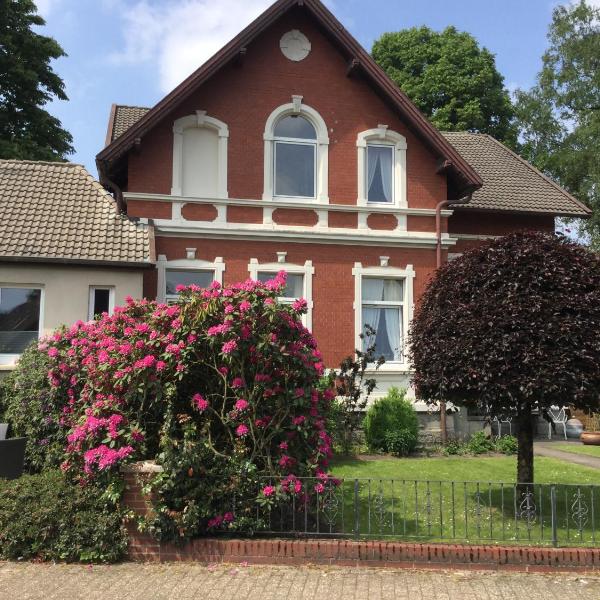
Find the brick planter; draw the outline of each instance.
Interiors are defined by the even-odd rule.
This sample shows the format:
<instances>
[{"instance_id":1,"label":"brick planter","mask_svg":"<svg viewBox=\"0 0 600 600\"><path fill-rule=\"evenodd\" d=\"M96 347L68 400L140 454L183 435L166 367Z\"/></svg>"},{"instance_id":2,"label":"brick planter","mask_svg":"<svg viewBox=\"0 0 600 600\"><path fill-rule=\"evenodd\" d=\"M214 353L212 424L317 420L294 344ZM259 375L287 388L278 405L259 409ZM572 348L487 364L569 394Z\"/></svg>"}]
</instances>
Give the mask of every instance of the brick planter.
<instances>
[{"instance_id":1,"label":"brick planter","mask_svg":"<svg viewBox=\"0 0 600 600\"><path fill-rule=\"evenodd\" d=\"M316 564L377 567L485 569L500 570L549 571L561 570L586 572L600 571L600 548L557 548L537 547L368 541L355 541L335 539L246 539L202 538L179 545L157 541L149 535L140 534L133 524L129 524L129 559L136 561L195 561L207 563L221 562L283 565ZM141 487L147 479L161 470L159 466L146 462L127 466L123 470L126 486L124 503L140 516L146 514L150 506L149 499L142 494Z\"/></svg>"}]
</instances>

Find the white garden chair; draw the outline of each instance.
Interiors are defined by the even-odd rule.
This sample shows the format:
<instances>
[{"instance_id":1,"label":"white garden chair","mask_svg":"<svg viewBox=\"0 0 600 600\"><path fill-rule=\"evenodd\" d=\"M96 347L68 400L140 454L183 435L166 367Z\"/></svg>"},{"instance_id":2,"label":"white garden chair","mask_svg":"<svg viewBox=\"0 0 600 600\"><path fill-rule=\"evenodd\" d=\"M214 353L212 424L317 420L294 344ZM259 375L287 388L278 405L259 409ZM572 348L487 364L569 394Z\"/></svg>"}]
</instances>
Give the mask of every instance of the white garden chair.
<instances>
[{"instance_id":1,"label":"white garden chair","mask_svg":"<svg viewBox=\"0 0 600 600\"><path fill-rule=\"evenodd\" d=\"M562 425L565 440L567 440L566 428L566 424L568 419L566 414L565 407L552 406L548 410L548 415L552 421L548 423L549 430L548 431L548 439L552 439L552 424L557 425Z\"/></svg>"},{"instance_id":2,"label":"white garden chair","mask_svg":"<svg viewBox=\"0 0 600 600\"><path fill-rule=\"evenodd\" d=\"M498 433L498 437L502 437L502 425L507 423L509 431L509 435L512 435L512 417L501 417L495 416L492 420L496 425Z\"/></svg>"}]
</instances>

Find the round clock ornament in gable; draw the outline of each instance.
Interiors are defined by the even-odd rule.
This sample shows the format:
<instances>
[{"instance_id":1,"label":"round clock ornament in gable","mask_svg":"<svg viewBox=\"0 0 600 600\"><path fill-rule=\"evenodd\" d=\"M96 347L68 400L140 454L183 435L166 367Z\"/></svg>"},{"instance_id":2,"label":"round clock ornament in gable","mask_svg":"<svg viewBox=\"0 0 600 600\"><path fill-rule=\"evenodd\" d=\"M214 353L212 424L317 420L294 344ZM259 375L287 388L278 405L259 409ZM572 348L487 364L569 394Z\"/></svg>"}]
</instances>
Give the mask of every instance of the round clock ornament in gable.
<instances>
[{"instance_id":1,"label":"round clock ornament in gable","mask_svg":"<svg viewBox=\"0 0 600 600\"><path fill-rule=\"evenodd\" d=\"M307 37L303 33L298 30L292 30L287 32L281 37L280 44L280 48L284 56L290 60L295 62L299 62L307 57L311 50L311 44Z\"/></svg>"}]
</instances>

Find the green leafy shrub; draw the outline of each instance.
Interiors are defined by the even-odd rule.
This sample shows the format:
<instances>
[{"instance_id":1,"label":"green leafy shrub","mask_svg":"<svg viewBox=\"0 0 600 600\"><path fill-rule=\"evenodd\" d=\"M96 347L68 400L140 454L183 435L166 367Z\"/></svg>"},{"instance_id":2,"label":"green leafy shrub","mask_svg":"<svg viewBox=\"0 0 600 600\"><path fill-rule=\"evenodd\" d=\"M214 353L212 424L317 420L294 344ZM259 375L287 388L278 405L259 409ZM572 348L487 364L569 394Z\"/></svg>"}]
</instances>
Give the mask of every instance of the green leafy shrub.
<instances>
[{"instance_id":1,"label":"green leafy shrub","mask_svg":"<svg viewBox=\"0 0 600 600\"><path fill-rule=\"evenodd\" d=\"M27 559L96 562L114 562L124 557L126 546L126 534L122 524L122 515L117 505L113 504L100 489L93 485L82 486L69 482L60 470L51 470L40 474L26 475L16 480L0 480L0 559L11 560L22 558Z\"/></svg>"},{"instance_id":2,"label":"green leafy shrub","mask_svg":"<svg viewBox=\"0 0 600 600\"><path fill-rule=\"evenodd\" d=\"M411 430L407 429L402 429L395 431L387 431L385 434L386 451L397 456L405 456L411 453L416 448L418 441L418 434Z\"/></svg>"},{"instance_id":3,"label":"green leafy shrub","mask_svg":"<svg viewBox=\"0 0 600 600\"><path fill-rule=\"evenodd\" d=\"M368 410L364 420L364 427L367 444L371 450L389 452L405 455L415 450L417 446L419 425L417 415L411 402L405 399L405 391L392 386L386 396L374 402Z\"/></svg>"},{"instance_id":4,"label":"green leafy shrub","mask_svg":"<svg viewBox=\"0 0 600 600\"><path fill-rule=\"evenodd\" d=\"M472 435L467 444L467 448L469 452L476 455L495 451L495 445L493 440L483 431L478 431Z\"/></svg>"},{"instance_id":5,"label":"green leafy shrub","mask_svg":"<svg viewBox=\"0 0 600 600\"><path fill-rule=\"evenodd\" d=\"M450 439L443 448L443 453L450 456L469 454L469 450L466 443L461 440L455 439Z\"/></svg>"},{"instance_id":6,"label":"green leafy shrub","mask_svg":"<svg viewBox=\"0 0 600 600\"><path fill-rule=\"evenodd\" d=\"M509 455L513 455L517 453L518 447L518 442L516 437L511 435L499 437L495 440L495 448L497 452Z\"/></svg>"},{"instance_id":7,"label":"green leafy shrub","mask_svg":"<svg viewBox=\"0 0 600 600\"><path fill-rule=\"evenodd\" d=\"M26 469L30 472L38 472L46 468L57 468L64 459L64 452L68 430L61 426L61 420L64 416L63 410L69 399L63 387L50 387L48 380L50 362L46 353L38 351L37 342L28 347L21 356L15 369L0 380L0 420L9 422L11 437L28 437L26 451Z\"/></svg>"}]
</instances>

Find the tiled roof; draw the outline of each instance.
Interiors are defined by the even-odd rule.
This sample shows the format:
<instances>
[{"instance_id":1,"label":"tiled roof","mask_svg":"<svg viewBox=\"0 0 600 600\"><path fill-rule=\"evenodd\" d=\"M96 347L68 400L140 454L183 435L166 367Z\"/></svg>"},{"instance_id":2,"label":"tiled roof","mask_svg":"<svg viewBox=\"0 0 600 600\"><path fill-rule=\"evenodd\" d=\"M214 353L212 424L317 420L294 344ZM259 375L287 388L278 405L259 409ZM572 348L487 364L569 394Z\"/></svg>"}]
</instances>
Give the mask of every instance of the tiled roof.
<instances>
[{"instance_id":1,"label":"tiled roof","mask_svg":"<svg viewBox=\"0 0 600 600\"><path fill-rule=\"evenodd\" d=\"M92 176L80 165L68 163L8 160L0 160L0 258L30 258L44 260L114 261L120 263L148 263L150 252L150 234L147 226L132 221L116 212L114 200Z\"/></svg>"},{"instance_id":2,"label":"tiled roof","mask_svg":"<svg viewBox=\"0 0 600 600\"><path fill-rule=\"evenodd\" d=\"M483 186L474 192L470 202L463 209L496 210L551 214L563 216L588 216L591 211L561 187L526 161L489 135L465 132L442 132L447 139L472 166L483 180Z\"/></svg>"},{"instance_id":3,"label":"tiled roof","mask_svg":"<svg viewBox=\"0 0 600 600\"><path fill-rule=\"evenodd\" d=\"M151 108L121 105L114 105L113 109L112 122L111 120L112 129L109 133L107 142L112 142L120 136L139 120Z\"/></svg>"}]
</instances>

